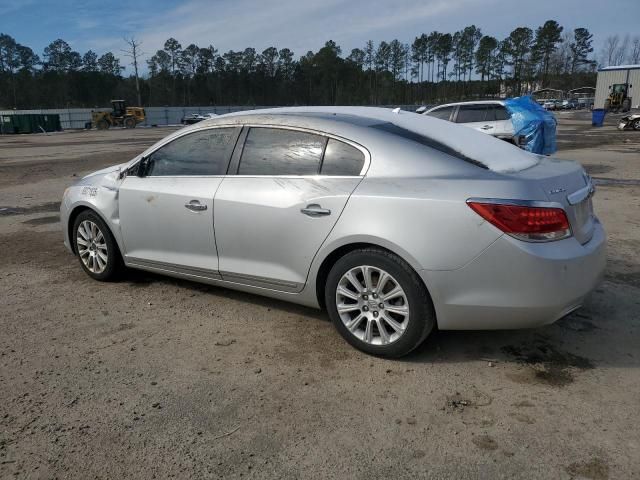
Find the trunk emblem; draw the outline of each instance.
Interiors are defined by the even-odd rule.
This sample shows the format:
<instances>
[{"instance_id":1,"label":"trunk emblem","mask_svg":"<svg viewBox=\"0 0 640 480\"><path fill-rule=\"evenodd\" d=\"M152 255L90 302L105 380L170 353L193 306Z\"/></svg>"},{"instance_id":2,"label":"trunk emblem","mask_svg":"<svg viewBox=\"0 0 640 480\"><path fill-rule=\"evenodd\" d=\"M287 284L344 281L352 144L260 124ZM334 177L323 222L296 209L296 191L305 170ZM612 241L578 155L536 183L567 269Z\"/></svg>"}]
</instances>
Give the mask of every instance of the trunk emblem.
<instances>
[{"instance_id":1,"label":"trunk emblem","mask_svg":"<svg viewBox=\"0 0 640 480\"><path fill-rule=\"evenodd\" d=\"M566 192L566 189L562 188L556 188L549 191L549 194L556 194Z\"/></svg>"}]
</instances>

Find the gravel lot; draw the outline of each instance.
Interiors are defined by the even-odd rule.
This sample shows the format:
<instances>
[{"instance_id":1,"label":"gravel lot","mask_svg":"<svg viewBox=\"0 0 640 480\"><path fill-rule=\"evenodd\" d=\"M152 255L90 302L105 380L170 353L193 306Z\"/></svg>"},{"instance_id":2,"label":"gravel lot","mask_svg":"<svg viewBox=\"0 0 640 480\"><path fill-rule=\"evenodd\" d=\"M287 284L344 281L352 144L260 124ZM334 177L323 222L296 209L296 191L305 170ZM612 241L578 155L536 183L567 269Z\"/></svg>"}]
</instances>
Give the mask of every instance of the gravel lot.
<instances>
[{"instance_id":1,"label":"gravel lot","mask_svg":"<svg viewBox=\"0 0 640 480\"><path fill-rule=\"evenodd\" d=\"M560 113L559 157L579 159L600 183L594 205L609 234L609 262L605 280L582 309L556 324L536 330L492 332L435 332L419 350L397 362L370 357L353 349L335 332L324 313L260 297L134 271L119 283L103 284L90 280L63 246L57 211L63 189L84 173L131 158L172 129L165 128L0 137L0 225L0 478L453 478L639 479L640 473L640 132L615 132L613 116L602 130L591 128L588 113Z\"/></svg>"}]
</instances>

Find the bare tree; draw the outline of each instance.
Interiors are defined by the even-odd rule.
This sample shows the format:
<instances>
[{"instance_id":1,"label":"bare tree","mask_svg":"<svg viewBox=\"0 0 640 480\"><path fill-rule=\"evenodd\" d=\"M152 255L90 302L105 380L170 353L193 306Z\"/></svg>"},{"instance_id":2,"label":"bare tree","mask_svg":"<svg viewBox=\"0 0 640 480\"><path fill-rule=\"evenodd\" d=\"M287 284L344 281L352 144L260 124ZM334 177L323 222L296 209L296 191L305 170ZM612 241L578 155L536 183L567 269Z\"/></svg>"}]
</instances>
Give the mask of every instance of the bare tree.
<instances>
[{"instance_id":1,"label":"bare tree","mask_svg":"<svg viewBox=\"0 0 640 480\"><path fill-rule=\"evenodd\" d=\"M125 38L125 42L128 44L129 48L126 50L122 50L125 56L129 57L132 61L131 64L134 68L134 73L136 85L136 89L138 106L142 106L142 102L141 97L139 81L138 62L138 58L144 53L139 50L139 48L143 43L138 41L133 37L129 39Z\"/></svg>"},{"instance_id":2,"label":"bare tree","mask_svg":"<svg viewBox=\"0 0 640 480\"><path fill-rule=\"evenodd\" d=\"M634 36L628 56L628 60L627 60L629 64L636 64L640 63L640 36Z\"/></svg>"},{"instance_id":3,"label":"bare tree","mask_svg":"<svg viewBox=\"0 0 640 480\"><path fill-rule=\"evenodd\" d=\"M617 35L610 36L606 38L603 53L603 63L606 66L616 65L615 60L616 54L618 50L620 39L619 35L615 34Z\"/></svg>"},{"instance_id":4,"label":"bare tree","mask_svg":"<svg viewBox=\"0 0 640 480\"><path fill-rule=\"evenodd\" d=\"M628 33L623 39L616 52L615 53L615 61L614 65L619 65L623 64L627 55L630 39Z\"/></svg>"}]
</instances>

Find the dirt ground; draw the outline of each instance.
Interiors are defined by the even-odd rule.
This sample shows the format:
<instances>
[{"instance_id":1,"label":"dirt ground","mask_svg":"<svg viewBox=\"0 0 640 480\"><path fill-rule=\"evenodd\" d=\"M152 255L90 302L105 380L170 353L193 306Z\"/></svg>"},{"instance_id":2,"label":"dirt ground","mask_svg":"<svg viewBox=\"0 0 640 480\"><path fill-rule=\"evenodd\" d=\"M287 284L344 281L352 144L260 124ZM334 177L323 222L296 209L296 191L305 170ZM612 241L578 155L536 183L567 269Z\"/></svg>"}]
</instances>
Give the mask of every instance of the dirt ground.
<instances>
[{"instance_id":1,"label":"dirt ground","mask_svg":"<svg viewBox=\"0 0 640 480\"><path fill-rule=\"evenodd\" d=\"M560 157L578 159L599 182L594 206L609 235L607 278L580 310L549 327L524 331L476 332L435 332L418 351L398 361L383 360L358 353L339 337L324 313L260 297L134 271L118 284L92 282L63 246L57 209L64 188L87 172L131 158L171 129L163 128L0 137L0 478L101 478L279 478L632 479L640 475L640 132L615 132L613 116L602 129L591 128L588 113L558 113Z\"/></svg>"}]
</instances>

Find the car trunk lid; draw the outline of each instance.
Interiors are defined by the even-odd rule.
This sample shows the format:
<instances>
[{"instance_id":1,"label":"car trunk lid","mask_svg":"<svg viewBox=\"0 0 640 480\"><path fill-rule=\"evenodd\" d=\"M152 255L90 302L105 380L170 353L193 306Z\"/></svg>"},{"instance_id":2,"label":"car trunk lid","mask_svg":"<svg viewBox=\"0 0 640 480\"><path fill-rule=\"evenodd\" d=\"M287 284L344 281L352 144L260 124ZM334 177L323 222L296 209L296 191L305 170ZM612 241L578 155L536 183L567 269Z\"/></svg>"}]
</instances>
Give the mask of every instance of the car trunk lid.
<instances>
[{"instance_id":1,"label":"car trunk lid","mask_svg":"<svg viewBox=\"0 0 640 480\"><path fill-rule=\"evenodd\" d=\"M594 192L594 187L591 179L580 164L574 161L560 160L548 157L541 157L540 163L528 169L511 175L520 179L535 183L542 191L548 201L558 204L566 211L574 237L583 244L588 242L592 238L595 222L591 198Z\"/></svg>"}]
</instances>

